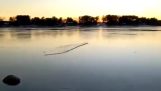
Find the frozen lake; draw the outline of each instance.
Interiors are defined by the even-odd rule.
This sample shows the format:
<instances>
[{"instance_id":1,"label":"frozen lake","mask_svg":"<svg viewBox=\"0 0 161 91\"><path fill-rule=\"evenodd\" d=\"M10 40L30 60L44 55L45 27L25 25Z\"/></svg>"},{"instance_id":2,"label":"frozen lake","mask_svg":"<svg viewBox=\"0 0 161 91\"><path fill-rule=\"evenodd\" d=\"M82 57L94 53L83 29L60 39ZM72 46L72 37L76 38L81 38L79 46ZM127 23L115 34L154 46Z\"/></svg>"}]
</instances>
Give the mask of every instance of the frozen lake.
<instances>
[{"instance_id":1,"label":"frozen lake","mask_svg":"<svg viewBox=\"0 0 161 91\"><path fill-rule=\"evenodd\" d=\"M0 91L161 91L161 27L114 27L107 28L99 27L87 28L67 27L65 28L0 28ZM8 86L1 81L6 76L12 74L17 76L21 78L21 83L17 86ZM50 55L46 56L45 52L53 53L67 51L61 54L55 55ZM69 50L83 43L88 43L88 44L78 47L70 51Z\"/></svg>"}]
</instances>

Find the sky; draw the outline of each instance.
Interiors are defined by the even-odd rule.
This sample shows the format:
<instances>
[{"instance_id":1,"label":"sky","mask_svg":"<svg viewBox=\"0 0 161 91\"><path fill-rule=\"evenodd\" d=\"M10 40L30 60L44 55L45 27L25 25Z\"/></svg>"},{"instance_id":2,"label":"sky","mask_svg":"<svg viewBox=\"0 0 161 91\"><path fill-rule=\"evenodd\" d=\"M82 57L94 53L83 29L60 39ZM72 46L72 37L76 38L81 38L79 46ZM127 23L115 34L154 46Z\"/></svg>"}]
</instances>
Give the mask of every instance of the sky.
<instances>
[{"instance_id":1,"label":"sky","mask_svg":"<svg viewBox=\"0 0 161 91\"><path fill-rule=\"evenodd\" d=\"M0 17L8 18L9 16L24 15L29 15L32 17L39 16L37 17L42 17L42 16L46 17L50 17L54 16L59 17L64 17L64 18L69 16L74 17L82 16L83 15L100 16L109 14L124 15L136 15L142 17L142 16L149 17L155 17L159 19L161 19L161 0L0 0Z\"/></svg>"}]
</instances>

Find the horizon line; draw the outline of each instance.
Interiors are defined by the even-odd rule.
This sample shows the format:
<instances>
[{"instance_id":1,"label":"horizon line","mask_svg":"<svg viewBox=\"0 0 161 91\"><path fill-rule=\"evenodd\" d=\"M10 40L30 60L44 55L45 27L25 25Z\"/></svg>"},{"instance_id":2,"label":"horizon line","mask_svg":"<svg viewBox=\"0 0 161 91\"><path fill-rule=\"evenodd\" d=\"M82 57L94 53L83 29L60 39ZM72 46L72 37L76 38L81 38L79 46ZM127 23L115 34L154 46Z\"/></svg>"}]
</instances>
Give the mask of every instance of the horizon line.
<instances>
[{"instance_id":1,"label":"horizon line","mask_svg":"<svg viewBox=\"0 0 161 91\"><path fill-rule=\"evenodd\" d=\"M21 15L27 15L31 17L29 18L35 18L36 17L41 18L45 17L43 18L52 18L53 17L65 19L69 17L77 20L80 18L78 17L85 16L90 16L95 17L99 17L99 19L102 19L104 16L109 15L115 15L119 17L124 16L137 16L139 18L148 18L146 19L154 18L158 20L161 20L160 18L154 17L138 16L133 14L125 14L121 15L113 14L99 15L95 15L95 16L87 14L76 16L58 16L54 15L50 16L33 16L29 14L16 14L18 15L4 17L2 16L0 16L0 19L5 20L9 20L10 17L15 17Z\"/></svg>"}]
</instances>

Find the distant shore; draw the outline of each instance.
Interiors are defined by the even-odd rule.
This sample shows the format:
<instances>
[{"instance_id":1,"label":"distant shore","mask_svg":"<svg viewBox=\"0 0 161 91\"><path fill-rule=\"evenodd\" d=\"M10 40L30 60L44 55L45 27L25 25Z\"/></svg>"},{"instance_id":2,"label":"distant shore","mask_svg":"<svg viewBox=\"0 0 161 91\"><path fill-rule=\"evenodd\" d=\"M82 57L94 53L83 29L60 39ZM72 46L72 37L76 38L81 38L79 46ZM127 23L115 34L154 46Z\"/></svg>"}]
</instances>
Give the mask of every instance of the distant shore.
<instances>
[{"instance_id":1,"label":"distant shore","mask_svg":"<svg viewBox=\"0 0 161 91\"><path fill-rule=\"evenodd\" d=\"M61 18L63 17L58 18L54 16L50 18L46 18L44 17L40 18L38 17L30 18L30 16L28 15L18 15L15 17L11 17L10 16L9 21L5 21L2 19L0 19L0 27L62 27L71 26L86 27L103 26L136 26L161 26L161 20L155 19L157 18L152 18L140 17L133 15L127 15L123 16L113 15L107 15L102 17L102 19L99 19L101 18L97 16L95 17L87 15L81 16L80 15L79 20L74 20L73 18L69 17L65 19Z\"/></svg>"}]
</instances>

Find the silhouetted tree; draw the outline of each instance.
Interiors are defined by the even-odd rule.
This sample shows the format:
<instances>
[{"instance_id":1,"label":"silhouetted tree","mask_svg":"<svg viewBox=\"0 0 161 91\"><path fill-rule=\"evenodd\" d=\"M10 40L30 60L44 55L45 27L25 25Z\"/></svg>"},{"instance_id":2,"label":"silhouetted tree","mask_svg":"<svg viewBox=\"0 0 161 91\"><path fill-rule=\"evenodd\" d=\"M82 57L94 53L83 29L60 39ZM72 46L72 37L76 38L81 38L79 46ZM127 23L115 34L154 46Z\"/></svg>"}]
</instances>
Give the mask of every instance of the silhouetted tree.
<instances>
[{"instance_id":1,"label":"silhouetted tree","mask_svg":"<svg viewBox=\"0 0 161 91\"><path fill-rule=\"evenodd\" d=\"M147 25L147 18L145 17L140 17L142 18L138 18L139 25Z\"/></svg>"},{"instance_id":2,"label":"silhouetted tree","mask_svg":"<svg viewBox=\"0 0 161 91\"><path fill-rule=\"evenodd\" d=\"M88 26L97 25L98 21L98 17L94 17L86 15L84 16L79 17L79 24L83 26Z\"/></svg>"},{"instance_id":3,"label":"silhouetted tree","mask_svg":"<svg viewBox=\"0 0 161 91\"><path fill-rule=\"evenodd\" d=\"M16 24L16 18L14 17L10 17L9 20L9 25L11 26L15 26Z\"/></svg>"},{"instance_id":4,"label":"silhouetted tree","mask_svg":"<svg viewBox=\"0 0 161 91\"><path fill-rule=\"evenodd\" d=\"M52 18L48 18L42 17L43 18L35 17L31 19L29 15L18 15L15 17L11 17L10 16L9 21L3 21L2 17L1 19L0 17L0 26L6 25L13 26L24 26L28 25L45 26L50 26L54 27L67 25L68 26L75 26L79 24L81 26L91 26L98 25L98 21L99 17L93 17L88 15L80 16L79 19L79 23L75 20L70 17L67 17L69 18L63 20L63 18L62 17L58 18L54 16ZM161 26L161 20L157 20L156 18L149 18L143 17L139 18L138 16L132 15L125 16L109 15L105 15L107 16L103 16L102 19L103 23L107 25L115 25L113 26L118 25L123 26L121 25L129 26L144 25L148 25L157 26L157 25Z\"/></svg>"},{"instance_id":5,"label":"silhouetted tree","mask_svg":"<svg viewBox=\"0 0 161 91\"><path fill-rule=\"evenodd\" d=\"M60 20L56 17L55 16L51 18L46 18L46 24L49 26L54 26L59 25Z\"/></svg>"},{"instance_id":6,"label":"silhouetted tree","mask_svg":"<svg viewBox=\"0 0 161 91\"><path fill-rule=\"evenodd\" d=\"M78 24L76 20L74 20L70 17L67 17L66 21L65 19L65 24L68 26L76 26Z\"/></svg>"},{"instance_id":7,"label":"silhouetted tree","mask_svg":"<svg viewBox=\"0 0 161 91\"><path fill-rule=\"evenodd\" d=\"M58 26L64 26L64 22L62 17L61 16L58 20Z\"/></svg>"},{"instance_id":8,"label":"silhouetted tree","mask_svg":"<svg viewBox=\"0 0 161 91\"><path fill-rule=\"evenodd\" d=\"M161 26L161 20L158 20L158 26Z\"/></svg>"},{"instance_id":9,"label":"silhouetted tree","mask_svg":"<svg viewBox=\"0 0 161 91\"><path fill-rule=\"evenodd\" d=\"M139 16L121 16L119 19L119 25L138 25L139 24L138 17Z\"/></svg>"},{"instance_id":10,"label":"silhouetted tree","mask_svg":"<svg viewBox=\"0 0 161 91\"><path fill-rule=\"evenodd\" d=\"M19 25L30 25L30 16L28 15L17 15L16 18L16 24Z\"/></svg>"},{"instance_id":11,"label":"silhouetted tree","mask_svg":"<svg viewBox=\"0 0 161 91\"><path fill-rule=\"evenodd\" d=\"M5 22L4 21L4 20L0 18L0 26L3 26Z\"/></svg>"},{"instance_id":12,"label":"silhouetted tree","mask_svg":"<svg viewBox=\"0 0 161 91\"><path fill-rule=\"evenodd\" d=\"M104 16L102 20L103 20L103 22L107 25L118 25L119 23L119 16L115 15L108 15Z\"/></svg>"},{"instance_id":13,"label":"silhouetted tree","mask_svg":"<svg viewBox=\"0 0 161 91\"><path fill-rule=\"evenodd\" d=\"M38 26L42 25L42 22L40 18L39 17L35 17L31 19L31 24L33 25L37 25Z\"/></svg>"},{"instance_id":14,"label":"silhouetted tree","mask_svg":"<svg viewBox=\"0 0 161 91\"><path fill-rule=\"evenodd\" d=\"M147 19L147 25L158 25L158 20L155 18L151 18Z\"/></svg>"},{"instance_id":15,"label":"silhouetted tree","mask_svg":"<svg viewBox=\"0 0 161 91\"><path fill-rule=\"evenodd\" d=\"M62 18L60 18L58 19L57 17L53 16L52 18L48 18L42 17L43 18L35 17L31 19L32 25L43 26L59 26L63 25L63 21Z\"/></svg>"},{"instance_id":16,"label":"silhouetted tree","mask_svg":"<svg viewBox=\"0 0 161 91\"><path fill-rule=\"evenodd\" d=\"M58 21L58 18L54 17L50 18L46 18L45 20L45 24L48 26L53 26L57 25Z\"/></svg>"}]
</instances>

